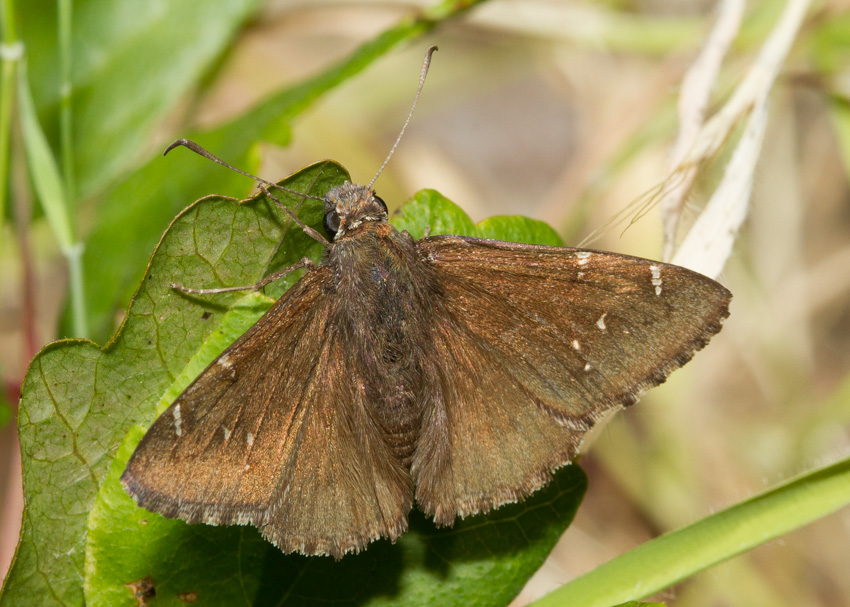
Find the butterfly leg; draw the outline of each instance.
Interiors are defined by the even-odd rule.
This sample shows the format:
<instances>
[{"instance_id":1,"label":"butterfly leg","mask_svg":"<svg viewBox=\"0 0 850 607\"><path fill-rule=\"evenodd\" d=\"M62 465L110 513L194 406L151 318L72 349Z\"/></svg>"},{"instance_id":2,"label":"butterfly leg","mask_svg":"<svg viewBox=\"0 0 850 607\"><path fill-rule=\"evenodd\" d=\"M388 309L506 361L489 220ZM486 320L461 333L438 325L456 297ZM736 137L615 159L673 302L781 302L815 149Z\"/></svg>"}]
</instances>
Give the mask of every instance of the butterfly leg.
<instances>
[{"instance_id":1,"label":"butterfly leg","mask_svg":"<svg viewBox=\"0 0 850 607\"><path fill-rule=\"evenodd\" d=\"M171 283L171 288L184 293L199 295L206 295L237 291L258 290L280 278L298 269L311 269L315 267L315 262L307 257L303 257L300 261L274 273L264 278L256 284L245 286L226 287L203 289L197 289L183 286L176 283Z\"/></svg>"},{"instance_id":2,"label":"butterfly leg","mask_svg":"<svg viewBox=\"0 0 850 607\"><path fill-rule=\"evenodd\" d=\"M270 192L268 188L264 184L260 184L258 187L266 196L274 201L281 209L285 211L290 218L309 236L324 246L329 244L328 240L313 228L304 224L302 220L296 215L294 211L287 206Z\"/></svg>"}]
</instances>

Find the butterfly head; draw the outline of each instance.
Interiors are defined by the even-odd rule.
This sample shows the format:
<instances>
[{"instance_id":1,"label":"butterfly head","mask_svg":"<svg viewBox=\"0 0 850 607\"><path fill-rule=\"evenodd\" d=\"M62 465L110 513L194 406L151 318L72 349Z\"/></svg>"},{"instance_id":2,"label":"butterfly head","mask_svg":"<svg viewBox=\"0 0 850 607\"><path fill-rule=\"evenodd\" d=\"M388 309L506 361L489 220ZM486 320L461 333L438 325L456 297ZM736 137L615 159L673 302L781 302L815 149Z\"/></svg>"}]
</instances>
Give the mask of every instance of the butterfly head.
<instances>
[{"instance_id":1,"label":"butterfly head","mask_svg":"<svg viewBox=\"0 0 850 607\"><path fill-rule=\"evenodd\" d=\"M346 181L343 185L329 191L324 197L324 226L326 230L335 240L365 223L376 221L386 221L388 216L386 204L369 188L351 183Z\"/></svg>"}]
</instances>

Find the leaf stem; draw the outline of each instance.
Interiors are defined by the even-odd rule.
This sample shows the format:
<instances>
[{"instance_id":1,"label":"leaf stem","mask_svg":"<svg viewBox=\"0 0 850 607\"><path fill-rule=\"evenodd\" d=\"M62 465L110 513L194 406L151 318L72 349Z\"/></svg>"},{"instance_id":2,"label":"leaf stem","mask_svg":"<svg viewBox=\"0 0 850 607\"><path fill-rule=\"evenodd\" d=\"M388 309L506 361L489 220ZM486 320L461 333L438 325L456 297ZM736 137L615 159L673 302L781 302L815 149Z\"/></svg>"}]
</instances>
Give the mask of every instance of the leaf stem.
<instances>
[{"instance_id":1,"label":"leaf stem","mask_svg":"<svg viewBox=\"0 0 850 607\"><path fill-rule=\"evenodd\" d=\"M606 607L630 600L637 600L662 590L696 573L827 515L850 503L850 457L828 466L803 474L777 487L678 530L665 534L642 545L575 579L534 603L534 607L545 607L557 605L574 605Z\"/></svg>"},{"instance_id":2,"label":"leaf stem","mask_svg":"<svg viewBox=\"0 0 850 607\"><path fill-rule=\"evenodd\" d=\"M72 327L76 337L88 337L87 318L85 312L82 272L82 243L76 240L72 216L65 190L55 159L38 120L28 83L25 62L21 62L18 69L18 97L19 111L28 165L34 187L50 227L69 266L71 298Z\"/></svg>"},{"instance_id":3,"label":"leaf stem","mask_svg":"<svg viewBox=\"0 0 850 607\"><path fill-rule=\"evenodd\" d=\"M73 89L71 79L72 37L72 13L73 5L71 0L58 0L58 26L59 56L61 80L60 90L61 100L60 125L62 170L67 200L73 208L76 194L73 164L74 156L71 101Z\"/></svg>"},{"instance_id":4,"label":"leaf stem","mask_svg":"<svg viewBox=\"0 0 850 607\"><path fill-rule=\"evenodd\" d=\"M0 23L2 23L2 43L0 43L0 225L5 214L6 202L9 189L11 119L14 100L16 66L22 54L22 47L17 38L17 33L15 27L15 14L13 0L2 0L2 12L0 12Z\"/></svg>"}]
</instances>

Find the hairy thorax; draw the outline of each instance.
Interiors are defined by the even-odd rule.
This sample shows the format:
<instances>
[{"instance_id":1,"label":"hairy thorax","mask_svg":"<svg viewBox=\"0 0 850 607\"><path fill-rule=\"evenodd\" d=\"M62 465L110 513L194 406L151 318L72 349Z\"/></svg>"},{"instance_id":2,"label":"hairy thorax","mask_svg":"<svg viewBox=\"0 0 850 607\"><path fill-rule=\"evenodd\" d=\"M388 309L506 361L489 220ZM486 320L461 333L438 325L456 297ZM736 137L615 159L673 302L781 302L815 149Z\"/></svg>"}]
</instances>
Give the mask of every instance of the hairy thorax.
<instances>
[{"instance_id":1,"label":"hairy thorax","mask_svg":"<svg viewBox=\"0 0 850 607\"><path fill-rule=\"evenodd\" d=\"M430 349L429 331L421 310L434 303L434 281L430 267L418 257L413 241L406 233L399 233L385 222L366 223L356 231L332 243L327 252L327 262L335 274L333 298L338 308L340 338L355 341L359 346L350 350L365 354L360 360L351 359L348 364L362 366L360 377L364 378L367 406L373 419L381 428L389 445L400 460L409 465L419 433L427 386L425 367Z\"/></svg>"}]
</instances>

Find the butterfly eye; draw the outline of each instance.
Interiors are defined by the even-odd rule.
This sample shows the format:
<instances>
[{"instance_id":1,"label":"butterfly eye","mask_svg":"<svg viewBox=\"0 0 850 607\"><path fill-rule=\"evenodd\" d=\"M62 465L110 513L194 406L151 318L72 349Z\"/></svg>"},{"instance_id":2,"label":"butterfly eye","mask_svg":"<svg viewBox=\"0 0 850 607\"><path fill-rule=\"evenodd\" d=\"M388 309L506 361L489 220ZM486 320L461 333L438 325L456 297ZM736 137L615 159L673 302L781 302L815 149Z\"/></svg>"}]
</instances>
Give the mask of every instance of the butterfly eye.
<instances>
[{"instance_id":1,"label":"butterfly eye","mask_svg":"<svg viewBox=\"0 0 850 607\"><path fill-rule=\"evenodd\" d=\"M383 207L384 212L387 212L387 206L383 199L377 196L378 195L373 195L373 199Z\"/></svg>"},{"instance_id":2,"label":"butterfly eye","mask_svg":"<svg viewBox=\"0 0 850 607\"><path fill-rule=\"evenodd\" d=\"M335 209L325 214L323 222L326 231L332 238L336 235L339 229L340 225L340 220L339 215Z\"/></svg>"}]
</instances>

